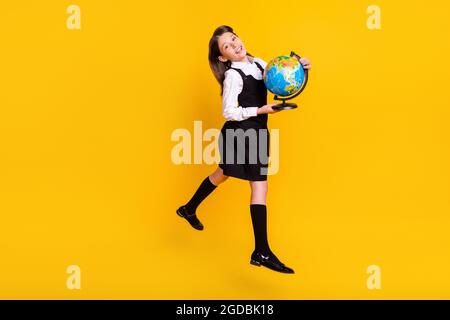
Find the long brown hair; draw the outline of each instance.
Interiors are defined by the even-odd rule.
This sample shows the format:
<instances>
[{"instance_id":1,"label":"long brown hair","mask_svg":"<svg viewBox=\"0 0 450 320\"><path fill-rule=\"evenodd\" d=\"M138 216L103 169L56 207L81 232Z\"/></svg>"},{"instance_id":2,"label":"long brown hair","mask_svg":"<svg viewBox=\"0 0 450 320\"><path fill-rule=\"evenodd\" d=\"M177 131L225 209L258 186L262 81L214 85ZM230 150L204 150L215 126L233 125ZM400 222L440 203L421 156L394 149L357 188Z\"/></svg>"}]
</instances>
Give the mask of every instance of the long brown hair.
<instances>
[{"instance_id":1,"label":"long brown hair","mask_svg":"<svg viewBox=\"0 0 450 320\"><path fill-rule=\"evenodd\" d=\"M234 32L232 27L225 25L223 25L216 28L209 42L209 54L208 56L209 64L214 75L214 76L219 83L221 87L221 96L223 93L223 82L225 77L225 73L231 66L231 61L222 62L218 58L221 54L218 44L218 39L223 33L230 32L237 36L239 36ZM253 57L250 53L247 52L247 55Z\"/></svg>"}]
</instances>

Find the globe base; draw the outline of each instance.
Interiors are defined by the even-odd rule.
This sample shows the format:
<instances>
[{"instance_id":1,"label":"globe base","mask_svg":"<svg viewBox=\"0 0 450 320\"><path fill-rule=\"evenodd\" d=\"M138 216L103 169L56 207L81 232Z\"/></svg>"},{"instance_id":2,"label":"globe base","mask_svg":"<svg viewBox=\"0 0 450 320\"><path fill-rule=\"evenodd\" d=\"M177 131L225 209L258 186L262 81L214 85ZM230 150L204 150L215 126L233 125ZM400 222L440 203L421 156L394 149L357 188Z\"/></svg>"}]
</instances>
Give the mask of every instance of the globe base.
<instances>
[{"instance_id":1,"label":"globe base","mask_svg":"<svg viewBox=\"0 0 450 320\"><path fill-rule=\"evenodd\" d=\"M294 109L298 107L297 104L293 103L288 103L284 102L282 103L272 107L273 110L287 110Z\"/></svg>"}]
</instances>

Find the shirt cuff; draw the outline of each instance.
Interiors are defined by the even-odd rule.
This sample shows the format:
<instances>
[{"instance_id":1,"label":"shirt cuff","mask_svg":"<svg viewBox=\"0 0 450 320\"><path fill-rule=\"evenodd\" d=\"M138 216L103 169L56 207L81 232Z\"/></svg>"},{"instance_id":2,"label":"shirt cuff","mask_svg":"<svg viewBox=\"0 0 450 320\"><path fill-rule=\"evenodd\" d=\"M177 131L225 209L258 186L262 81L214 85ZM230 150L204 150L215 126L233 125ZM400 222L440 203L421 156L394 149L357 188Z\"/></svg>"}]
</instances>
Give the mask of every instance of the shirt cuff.
<instances>
[{"instance_id":1,"label":"shirt cuff","mask_svg":"<svg viewBox=\"0 0 450 320\"><path fill-rule=\"evenodd\" d=\"M248 114L247 112L248 117L258 116L257 115L257 113L258 107L249 107L245 109L248 110Z\"/></svg>"}]
</instances>

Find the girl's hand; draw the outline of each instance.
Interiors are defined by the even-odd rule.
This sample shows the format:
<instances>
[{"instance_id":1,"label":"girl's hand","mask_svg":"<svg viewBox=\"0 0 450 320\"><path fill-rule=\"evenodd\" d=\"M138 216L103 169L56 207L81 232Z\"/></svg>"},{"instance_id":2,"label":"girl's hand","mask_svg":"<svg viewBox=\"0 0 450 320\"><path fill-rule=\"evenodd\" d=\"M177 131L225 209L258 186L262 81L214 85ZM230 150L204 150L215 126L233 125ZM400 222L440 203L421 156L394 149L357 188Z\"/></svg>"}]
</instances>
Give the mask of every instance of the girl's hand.
<instances>
[{"instance_id":1,"label":"girl's hand","mask_svg":"<svg viewBox=\"0 0 450 320\"><path fill-rule=\"evenodd\" d=\"M271 108L276 105L278 105L275 103L273 104L268 104L261 107L257 109L257 114L269 114L278 112L281 110L275 110Z\"/></svg>"},{"instance_id":2,"label":"girl's hand","mask_svg":"<svg viewBox=\"0 0 450 320\"><path fill-rule=\"evenodd\" d=\"M308 70L311 69L310 61L306 58L303 57L299 59L299 62L302 64L303 68Z\"/></svg>"}]
</instances>

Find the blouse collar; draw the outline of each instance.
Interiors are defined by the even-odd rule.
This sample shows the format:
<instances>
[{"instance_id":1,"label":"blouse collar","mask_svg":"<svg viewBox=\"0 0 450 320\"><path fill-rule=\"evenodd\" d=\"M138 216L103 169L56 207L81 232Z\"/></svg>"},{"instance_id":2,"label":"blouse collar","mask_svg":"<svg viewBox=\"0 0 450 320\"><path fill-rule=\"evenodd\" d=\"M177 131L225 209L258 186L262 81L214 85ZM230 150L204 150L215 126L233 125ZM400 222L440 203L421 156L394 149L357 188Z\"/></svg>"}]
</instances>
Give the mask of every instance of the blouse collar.
<instances>
[{"instance_id":1,"label":"blouse collar","mask_svg":"<svg viewBox=\"0 0 450 320\"><path fill-rule=\"evenodd\" d=\"M232 61L231 63L231 67L241 68L250 65L252 65L254 60L253 57L249 56L247 56L249 62L239 61Z\"/></svg>"}]
</instances>

